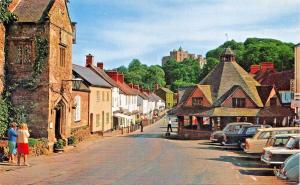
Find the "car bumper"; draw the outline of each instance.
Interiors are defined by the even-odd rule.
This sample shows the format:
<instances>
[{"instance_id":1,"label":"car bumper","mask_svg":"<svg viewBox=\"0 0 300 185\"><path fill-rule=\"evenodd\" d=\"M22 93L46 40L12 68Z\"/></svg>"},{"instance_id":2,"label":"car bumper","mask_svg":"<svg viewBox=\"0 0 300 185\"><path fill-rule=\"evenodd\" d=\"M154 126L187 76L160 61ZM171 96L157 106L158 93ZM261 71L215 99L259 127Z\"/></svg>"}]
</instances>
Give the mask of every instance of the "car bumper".
<instances>
[{"instance_id":1,"label":"car bumper","mask_svg":"<svg viewBox=\"0 0 300 185\"><path fill-rule=\"evenodd\" d=\"M238 143L227 143L223 141L222 143L224 146L228 146L235 147L233 146L238 147Z\"/></svg>"},{"instance_id":2,"label":"car bumper","mask_svg":"<svg viewBox=\"0 0 300 185\"><path fill-rule=\"evenodd\" d=\"M284 163L282 162L276 161L272 161L268 160L263 156L261 156L261 161L265 162L267 165L280 165Z\"/></svg>"},{"instance_id":3,"label":"car bumper","mask_svg":"<svg viewBox=\"0 0 300 185\"><path fill-rule=\"evenodd\" d=\"M218 142L218 139L216 138L210 137L210 141L214 142Z\"/></svg>"}]
</instances>

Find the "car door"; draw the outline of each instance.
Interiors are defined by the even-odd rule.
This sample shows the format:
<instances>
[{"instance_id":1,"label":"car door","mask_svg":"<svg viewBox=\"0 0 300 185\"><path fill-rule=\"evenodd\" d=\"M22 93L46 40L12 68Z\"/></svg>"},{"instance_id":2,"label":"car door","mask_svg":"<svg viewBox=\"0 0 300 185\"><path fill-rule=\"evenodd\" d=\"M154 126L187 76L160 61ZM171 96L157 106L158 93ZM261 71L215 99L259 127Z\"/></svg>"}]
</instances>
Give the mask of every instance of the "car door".
<instances>
[{"instance_id":1,"label":"car door","mask_svg":"<svg viewBox=\"0 0 300 185\"><path fill-rule=\"evenodd\" d=\"M253 146L253 150L251 150L255 153L262 153L263 149L263 146L264 148L269 137L270 138L271 136L271 132L269 131L265 131L261 133L258 137Z\"/></svg>"}]
</instances>

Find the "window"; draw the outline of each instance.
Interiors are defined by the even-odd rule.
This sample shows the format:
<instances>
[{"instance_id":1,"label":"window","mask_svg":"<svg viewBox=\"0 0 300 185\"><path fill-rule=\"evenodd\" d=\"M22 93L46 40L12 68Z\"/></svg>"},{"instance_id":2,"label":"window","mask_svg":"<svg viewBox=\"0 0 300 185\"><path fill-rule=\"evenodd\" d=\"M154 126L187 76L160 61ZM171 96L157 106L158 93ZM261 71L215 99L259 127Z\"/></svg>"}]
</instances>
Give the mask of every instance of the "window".
<instances>
[{"instance_id":1,"label":"window","mask_svg":"<svg viewBox=\"0 0 300 185\"><path fill-rule=\"evenodd\" d=\"M198 106L203 104L203 98L201 97L193 97L192 100L192 105L194 106Z\"/></svg>"},{"instance_id":2,"label":"window","mask_svg":"<svg viewBox=\"0 0 300 185\"><path fill-rule=\"evenodd\" d=\"M245 98L232 98L232 107L245 107Z\"/></svg>"},{"instance_id":3,"label":"window","mask_svg":"<svg viewBox=\"0 0 300 185\"><path fill-rule=\"evenodd\" d=\"M105 101L105 93L106 92L102 91L102 101Z\"/></svg>"},{"instance_id":4,"label":"window","mask_svg":"<svg viewBox=\"0 0 300 185\"><path fill-rule=\"evenodd\" d=\"M96 127L99 127L100 125L100 114L97 114L96 117Z\"/></svg>"},{"instance_id":5,"label":"window","mask_svg":"<svg viewBox=\"0 0 300 185\"><path fill-rule=\"evenodd\" d=\"M277 147L281 147L285 146L286 142L287 144L288 138L276 138L275 141L274 141L272 146Z\"/></svg>"},{"instance_id":6,"label":"window","mask_svg":"<svg viewBox=\"0 0 300 185\"><path fill-rule=\"evenodd\" d=\"M276 97L272 97L270 100L270 106L276 106L277 104L277 98Z\"/></svg>"},{"instance_id":7,"label":"window","mask_svg":"<svg viewBox=\"0 0 300 185\"><path fill-rule=\"evenodd\" d=\"M103 110L102 112L102 125L104 125L104 121L105 119L104 118L105 114Z\"/></svg>"},{"instance_id":8,"label":"window","mask_svg":"<svg viewBox=\"0 0 300 185\"><path fill-rule=\"evenodd\" d=\"M100 102L100 91L97 91L96 94L96 101L99 102Z\"/></svg>"},{"instance_id":9,"label":"window","mask_svg":"<svg viewBox=\"0 0 300 185\"><path fill-rule=\"evenodd\" d=\"M19 42L17 48L17 52L16 59L15 63L20 64L31 64L32 62L32 43L30 42Z\"/></svg>"},{"instance_id":10,"label":"window","mask_svg":"<svg viewBox=\"0 0 300 185\"><path fill-rule=\"evenodd\" d=\"M81 97L80 96L76 96L75 99L75 106L76 104L75 115L74 120L76 121L80 121L81 119Z\"/></svg>"},{"instance_id":11,"label":"window","mask_svg":"<svg viewBox=\"0 0 300 185\"><path fill-rule=\"evenodd\" d=\"M246 132L247 135L251 135L256 133L257 129L257 127L249 127Z\"/></svg>"},{"instance_id":12,"label":"window","mask_svg":"<svg viewBox=\"0 0 300 185\"><path fill-rule=\"evenodd\" d=\"M259 139L268 139L271 135L271 133L269 132L262 132L258 138Z\"/></svg>"},{"instance_id":13,"label":"window","mask_svg":"<svg viewBox=\"0 0 300 185\"><path fill-rule=\"evenodd\" d=\"M65 67L65 52L66 48L62 46L60 46L60 67Z\"/></svg>"},{"instance_id":14,"label":"window","mask_svg":"<svg viewBox=\"0 0 300 185\"><path fill-rule=\"evenodd\" d=\"M110 95L108 91L107 94L107 100L108 102L110 98L109 97Z\"/></svg>"},{"instance_id":15,"label":"window","mask_svg":"<svg viewBox=\"0 0 300 185\"><path fill-rule=\"evenodd\" d=\"M109 113L106 113L106 124L109 124L109 117L110 119Z\"/></svg>"}]
</instances>

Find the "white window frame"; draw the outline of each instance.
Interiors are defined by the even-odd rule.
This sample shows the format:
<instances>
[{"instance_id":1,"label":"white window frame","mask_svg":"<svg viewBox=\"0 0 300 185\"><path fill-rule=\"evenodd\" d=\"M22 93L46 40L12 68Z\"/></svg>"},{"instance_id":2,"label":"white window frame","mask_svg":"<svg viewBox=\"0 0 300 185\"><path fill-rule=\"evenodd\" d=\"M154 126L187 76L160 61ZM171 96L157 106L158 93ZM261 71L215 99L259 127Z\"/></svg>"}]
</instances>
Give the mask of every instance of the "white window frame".
<instances>
[{"instance_id":1,"label":"white window frame","mask_svg":"<svg viewBox=\"0 0 300 185\"><path fill-rule=\"evenodd\" d=\"M75 115L74 119L76 122L81 120L81 97L80 96L76 96L75 99L76 108L75 111Z\"/></svg>"}]
</instances>

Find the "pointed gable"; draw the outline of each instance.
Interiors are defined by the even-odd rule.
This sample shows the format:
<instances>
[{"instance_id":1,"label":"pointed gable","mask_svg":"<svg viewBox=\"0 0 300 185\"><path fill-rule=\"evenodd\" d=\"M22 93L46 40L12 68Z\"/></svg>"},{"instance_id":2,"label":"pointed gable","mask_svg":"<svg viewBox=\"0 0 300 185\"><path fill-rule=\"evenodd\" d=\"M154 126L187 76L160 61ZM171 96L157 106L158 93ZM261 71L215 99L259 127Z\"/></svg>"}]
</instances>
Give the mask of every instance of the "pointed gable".
<instances>
[{"instance_id":1,"label":"pointed gable","mask_svg":"<svg viewBox=\"0 0 300 185\"><path fill-rule=\"evenodd\" d=\"M201 98L203 104L198 106L209 107L212 105L212 101L210 93L210 86L206 85L196 85L193 90L188 97L184 103L184 106L193 106L193 98Z\"/></svg>"},{"instance_id":2,"label":"pointed gable","mask_svg":"<svg viewBox=\"0 0 300 185\"><path fill-rule=\"evenodd\" d=\"M233 98L241 98L245 99L245 108L254 108L258 107L256 105L249 96L243 89L243 88L237 85L235 85L216 101L214 102L214 106L219 107L217 106L228 107L232 107Z\"/></svg>"}]
</instances>

